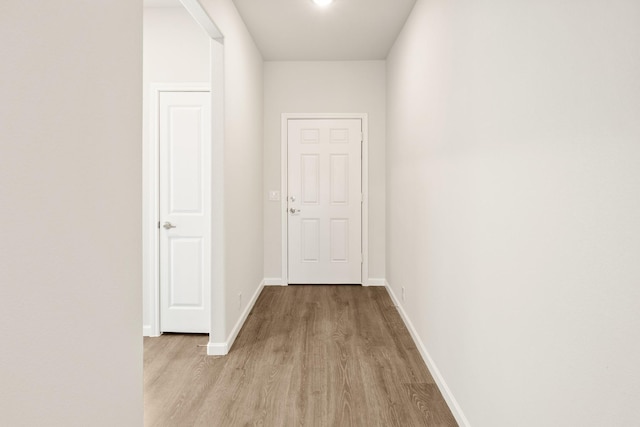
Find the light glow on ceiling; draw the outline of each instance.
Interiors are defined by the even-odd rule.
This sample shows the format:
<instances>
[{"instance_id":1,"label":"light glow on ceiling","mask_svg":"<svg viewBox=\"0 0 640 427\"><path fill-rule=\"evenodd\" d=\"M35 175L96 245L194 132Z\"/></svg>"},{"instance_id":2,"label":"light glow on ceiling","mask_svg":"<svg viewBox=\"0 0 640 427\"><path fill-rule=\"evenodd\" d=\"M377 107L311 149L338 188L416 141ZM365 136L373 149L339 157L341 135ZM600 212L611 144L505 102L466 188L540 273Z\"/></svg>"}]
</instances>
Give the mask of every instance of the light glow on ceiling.
<instances>
[{"instance_id":1,"label":"light glow on ceiling","mask_svg":"<svg viewBox=\"0 0 640 427\"><path fill-rule=\"evenodd\" d=\"M314 3L319 6L323 7L327 6L333 2L333 0L313 0Z\"/></svg>"}]
</instances>

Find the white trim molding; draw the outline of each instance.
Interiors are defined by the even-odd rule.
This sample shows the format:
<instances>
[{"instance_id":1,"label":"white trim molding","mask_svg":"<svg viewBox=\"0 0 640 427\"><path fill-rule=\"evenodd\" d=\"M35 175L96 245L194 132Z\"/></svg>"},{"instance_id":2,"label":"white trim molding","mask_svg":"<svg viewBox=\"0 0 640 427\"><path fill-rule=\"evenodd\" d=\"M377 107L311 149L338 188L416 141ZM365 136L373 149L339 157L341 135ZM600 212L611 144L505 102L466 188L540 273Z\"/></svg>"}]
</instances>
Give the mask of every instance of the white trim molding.
<instances>
[{"instance_id":1,"label":"white trim molding","mask_svg":"<svg viewBox=\"0 0 640 427\"><path fill-rule=\"evenodd\" d=\"M368 113L282 113L281 118L281 229L282 285L288 286L288 217L287 212L288 204L288 120L293 119L361 119L362 133L361 183L363 200L362 205L362 220L361 224L362 230L361 239L362 251L361 284L365 286L369 283L368 257L369 253L369 228L368 224L369 212L368 146L369 148Z\"/></svg>"},{"instance_id":2,"label":"white trim molding","mask_svg":"<svg viewBox=\"0 0 640 427\"><path fill-rule=\"evenodd\" d=\"M265 286L286 286L286 283L283 282L282 278L265 278L264 280Z\"/></svg>"},{"instance_id":3,"label":"white trim molding","mask_svg":"<svg viewBox=\"0 0 640 427\"><path fill-rule=\"evenodd\" d=\"M180 0L183 6L193 18L213 40L221 42L223 41L224 37L222 33L203 7L198 0Z\"/></svg>"},{"instance_id":4,"label":"white trim molding","mask_svg":"<svg viewBox=\"0 0 640 427\"><path fill-rule=\"evenodd\" d=\"M222 356L228 354L232 347L238 335L255 304L265 285L264 279L258 286L251 299L245 308L245 309L227 338L224 342L213 342L210 335L210 341L207 345L207 355L214 356Z\"/></svg>"},{"instance_id":5,"label":"white trim molding","mask_svg":"<svg viewBox=\"0 0 640 427\"><path fill-rule=\"evenodd\" d=\"M216 342L224 339L226 328L225 284L224 217L224 171L225 167L224 154L225 139L224 76L224 45L221 40L212 39L210 44L211 52L211 80L212 118L211 122L212 130L212 158L211 162L212 168L211 174L212 184L212 205L211 210L212 220L211 231L212 258L211 269L211 322L210 341Z\"/></svg>"},{"instance_id":6,"label":"white trim molding","mask_svg":"<svg viewBox=\"0 0 640 427\"><path fill-rule=\"evenodd\" d=\"M386 286L386 280L383 278L369 278L368 283L366 284L363 283L363 286L368 286L373 287L377 286L382 287Z\"/></svg>"},{"instance_id":7,"label":"white trim molding","mask_svg":"<svg viewBox=\"0 0 640 427\"><path fill-rule=\"evenodd\" d=\"M152 325L143 325L143 336L150 337L156 337L160 335L154 335L154 331L151 326Z\"/></svg>"},{"instance_id":8,"label":"white trim molding","mask_svg":"<svg viewBox=\"0 0 640 427\"><path fill-rule=\"evenodd\" d=\"M385 286L392 300L411 335L423 359L434 379L438 388L443 396L456 420L461 427L470 427L470 423L464 414L461 408L447 384L445 380L418 334L413 324L409 318L399 300L394 293L392 288L385 279Z\"/></svg>"}]
</instances>

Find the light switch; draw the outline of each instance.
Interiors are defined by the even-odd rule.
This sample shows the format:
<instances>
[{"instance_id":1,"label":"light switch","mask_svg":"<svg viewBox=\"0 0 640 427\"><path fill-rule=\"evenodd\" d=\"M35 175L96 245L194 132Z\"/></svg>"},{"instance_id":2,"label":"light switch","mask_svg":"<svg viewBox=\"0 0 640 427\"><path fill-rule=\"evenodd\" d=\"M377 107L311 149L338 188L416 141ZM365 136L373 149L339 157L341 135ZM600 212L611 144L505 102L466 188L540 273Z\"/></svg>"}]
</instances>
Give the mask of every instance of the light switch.
<instances>
[{"instance_id":1,"label":"light switch","mask_svg":"<svg viewBox=\"0 0 640 427\"><path fill-rule=\"evenodd\" d=\"M272 190L270 191L268 196L270 201L280 201L280 191L274 190Z\"/></svg>"}]
</instances>

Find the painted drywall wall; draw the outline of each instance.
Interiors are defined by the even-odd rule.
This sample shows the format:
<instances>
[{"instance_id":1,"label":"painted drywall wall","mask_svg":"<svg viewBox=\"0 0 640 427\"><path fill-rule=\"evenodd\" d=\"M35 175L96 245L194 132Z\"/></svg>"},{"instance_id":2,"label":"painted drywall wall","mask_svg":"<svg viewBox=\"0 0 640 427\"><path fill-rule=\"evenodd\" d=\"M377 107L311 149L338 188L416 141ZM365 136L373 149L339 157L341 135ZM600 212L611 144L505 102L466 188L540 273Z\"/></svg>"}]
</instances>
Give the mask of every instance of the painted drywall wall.
<instances>
[{"instance_id":1,"label":"painted drywall wall","mask_svg":"<svg viewBox=\"0 0 640 427\"><path fill-rule=\"evenodd\" d=\"M143 146L144 158L151 162L150 145L150 87L152 83L187 83L194 82L210 84L210 38L183 7L145 7L143 14ZM149 201L143 205L143 253L146 260L144 265L153 266L150 257L156 256L147 247L148 235L157 231L153 219L153 213L149 211L154 202L149 199L152 194L150 186L149 171L152 166L148 162L143 164L143 190ZM146 336L151 334L154 273L145 268L143 272L143 331Z\"/></svg>"},{"instance_id":2,"label":"painted drywall wall","mask_svg":"<svg viewBox=\"0 0 640 427\"><path fill-rule=\"evenodd\" d=\"M143 421L142 379L141 294L141 84L142 8L140 2L127 0L54 2L41 0L27 2L10 0L0 3L0 91L3 101L0 105L0 267L2 346L0 361L0 426L141 426Z\"/></svg>"},{"instance_id":3,"label":"painted drywall wall","mask_svg":"<svg viewBox=\"0 0 640 427\"><path fill-rule=\"evenodd\" d=\"M640 418L640 285L640 94L640 24L640 3L633 1L485 1L480 3L419 0L389 57L387 72L387 278L396 295L406 294L402 305L471 426L572 426L637 425Z\"/></svg>"},{"instance_id":4,"label":"painted drywall wall","mask_svg":"<svg viewBox=\"0 0 640 427\"><path fill-rule=\"evenodd\" d=\"M208 82L210 78L209 36L183 7L144 7L143 42L143 73L145 82Z\"/></svg>"},{"instance_id":5,"label":"painted drywall wall","mask_svg":"<svg viewBox=\"0 0 640 427\"><path fill-rule=\"evenodd\" d=\"M264 215L265 249L264 273L266 278L280 279L282 275L281 244L281 202L268 200L268 191L273 190L281 191L281 113L368 113L369 123L369 277L373 279L384 279L385 275L385 101L385 61L340 61L335 62L266 62L264 71L265 91L264 128L265 157L263 198L265 205Z\"/></svg>"},{"instance_id":6,"label":"painted drywall wall","mask_svg":"<svg viewBox=\"0 0 640 427\"><path fill-rule=\"evenodd\" d=\"M211 344L218 344L228 338L263 280L263 208L262 191L263 157L263 62L262 57L231 0L202 0L202 4L224 36L224 240L224 268L225 328L224 338L217 330L212 331Z\"/></svg>"}]
</instances>

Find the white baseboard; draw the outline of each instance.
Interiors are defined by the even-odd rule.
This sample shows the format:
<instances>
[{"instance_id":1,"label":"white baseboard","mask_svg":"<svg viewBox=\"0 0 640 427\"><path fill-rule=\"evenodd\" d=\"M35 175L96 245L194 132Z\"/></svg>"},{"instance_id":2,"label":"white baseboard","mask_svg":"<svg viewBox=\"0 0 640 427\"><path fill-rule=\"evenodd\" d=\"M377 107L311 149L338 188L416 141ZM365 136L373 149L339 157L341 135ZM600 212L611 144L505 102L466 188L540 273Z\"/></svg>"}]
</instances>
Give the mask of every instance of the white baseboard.
<instances>
[{"instance_id":1,"label":"white baseboard","mask_svg":"<svg viewBox=\"0 0 640 427\"><path fill-rule=\"evenodd\" d=\"M157 332L156 333L151 325L143 325L143 336L148 337L156 337L160 336Z\"/></svg>"},{"instance_id":2,"label":"white baseboard","mask_svg":"<svg viewBox=\"0 0 640 427\"><path fill-rule=\"evenodd\" d=\"M443 396L456 420L461 427L470 427L470 424L463 412L460 406L447 385L442 375L430 355L412 323L388 282L385 281L385 286L392 300L396 306L420 353L423 359L434 379L440 391Z\"/></svg>"},{"instance_id":3,"label":"white baseboard","mask_svg":"<svg viewBox=\"0 0 640 427\"><path fill-rule=\"evenodd\" d=\"M222 356L227 355L229 351L229 347L227 343L226 342L222 343L213 343L209 342L207 345L207 355L212 356Z\"/></svg>"},{"instance_id":4,"label":"white baseboard","mask_svg":"<svg viewBox=\"0 0 640 427\"><path fill-rule=\"evenodd\" d=\"M238 334L255 304L261 292L265 285L265 280L263 280L257 288L248 304L235 325L226 341L221 343L209 342L207 345L207 354L219 356L228 354Z\"/></svg>"},{"instance_id":5,"label":"white baseboard","mask_svg":"<svg viewBox=\"0 0 640 427\"><path fill-rule=\"evenodd\" d=\"M264 281L264 285L267 286L286 286L288 285L284 284L281 278L265 278Z\"/></svg>"},{"instance_id":6,"label":"white baseboard","mask_svg":"<svg viewBox=\"0 0 640 427\"><path fill-rule=\"evenodd\" d=\"M367 284L363 284L363 286L386 286L386 280L383 278L369 278Z\"/></svg>"}]
</instances>

